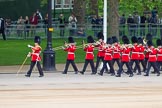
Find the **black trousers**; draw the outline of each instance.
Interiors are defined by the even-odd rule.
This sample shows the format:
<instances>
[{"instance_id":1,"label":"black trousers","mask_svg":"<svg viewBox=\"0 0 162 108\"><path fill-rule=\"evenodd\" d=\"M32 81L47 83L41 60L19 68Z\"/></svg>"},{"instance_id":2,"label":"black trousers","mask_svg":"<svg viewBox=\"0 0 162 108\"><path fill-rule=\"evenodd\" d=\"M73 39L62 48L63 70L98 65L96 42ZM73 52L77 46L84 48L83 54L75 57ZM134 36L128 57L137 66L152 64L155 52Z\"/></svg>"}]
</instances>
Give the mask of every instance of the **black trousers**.
<instances>
[{"instance_id":1,"label":"black trousers","mask_svg":"<svg viewBox=\"0 0 162 108\"><path fill-rule=\"evenodd\" d=\"M146 74L149 75L149 74L151 67L151 66L155 69L153 70L159 74L160 74L158 67L156 64L156 62L148 62Z\"/></svg>"},{"instance_id":2,"label":"black trousers","mask_svg":"<svg viewBox=\"0 0 162 108\"><path fill-rule=\"evenodd\" d=\"M146 65L144 60L139 60L139 63L141 63L143 68L144 73L146 70ZM135 64L134 71L138 70L137 69L137 66Z\"/></svg>"},{"instance_id":3,"label":"black trousers","mask_svg":"<svg viewBox=\"0 0 162 108\"><path fill-rule=\"evenodd\" d=\"M28 72L27 71L27 75L31 75L33 69L35 65L36 64L40 75L44 75L43 72L43 70L42 69L39 61L31 61L30 68Z\"/></svg>"},{"instance_id":4,"label":"black trousers","mask_svg":"<svg viewBox=\"0 0 162 108\"><path fill-rule=\"evenodd\" d=\"M159 71L162 69L160 68L162 65L162 61L157 61L157 66Z\"/></svg>"},{"instance_id":5,"label":"black trousers","mask_svg":"<svg viewBox=\"0 0 162 108\"><path fill-rule=\"evenodd\" d=\"M3 40L7 40L6 39L5 31L4 30L0 30L0 34L2 34L3 38Z\"/></svg>"},{"instance_id":6,"label":"black trousers","mask_svg":"<svg viewBox=\"0 0 162 108\"><path fill-rule=\"evenodd\" d=\"M112 61L112 65L114 68L114 63L116 62L118 66L119 69L120 65L120 60L118 59L113 59Z\"/></svg>"},{"instance_id":7,"label":"black trousers","mask_svg":"<svg viewBox=\"0 0 162 108\"><path fill-rule=\"evenodd\" d=\"M130 65L132 70L133 63L135 62L135 66L137 67L138 71L138 73L141 73L141 69L139 64L139 60L131 60Z\"/></svg>"},{"instance_id":8,"label":"black trousers","mask_svg":"<svg viewBox=\"0 0 162 108\"><path fill-rule=\"evenodd\" d=\"M100 60L102 60L103 63L104 61L104 57L97 57L96 66L96 71L97 73L97 69L99 65ZM106 65L106 72L108 72L108 69Z\"/></svg>"},{"instance_id":9,"label":"black trousers","mask_svg":"<svg viewBox=\"0 0 162 108\"><path fill-rule=\"evenodd\" d=\"M123 65L125 64L128 70L129 74L133 74L133 73L130 67L129 62L121 62L120 65L117 75L118 73L120 76L123 70Z\"/></svg>"},{"instance_id":10,"label":"black trousers","mask_svg":"<svg viewBox=\"0 0 162 108\"><path fill-rule=\"evenodd\" d=\"M105 61L104 59L102 70L101 68L100 74L104 74L103 73L107 66L107 62L108 63L110 68L110 72L111 74L115 74L115 73L114 69L112 65L112 61L108 60L110 61Z\"/></svg>"},{"instance_id":11,"label":"black trousers","mask_svg":"<svg viewBox=\"0 0 162 108\"><path fill-rule=\"evenodd\" d=\"M74 61L75 60L67 60L66 63L64 71L64 73L67 73L70 63L71 64L75 72L79 71L78 70L78 69Z\"/></svg>"},{"instance_id":12,"label":"black trousers","mask_svg":"<svg viewBox=\"0 0 162 108\"><path fill-rule=\"evenodd\" d=\"M84 64L82 72L85 72L88 64L90 63L91 68L92 72L92 73L96 73L95 66L94 65L94 61L92 60L86 59Z\"/></svg>"}]
</instances>

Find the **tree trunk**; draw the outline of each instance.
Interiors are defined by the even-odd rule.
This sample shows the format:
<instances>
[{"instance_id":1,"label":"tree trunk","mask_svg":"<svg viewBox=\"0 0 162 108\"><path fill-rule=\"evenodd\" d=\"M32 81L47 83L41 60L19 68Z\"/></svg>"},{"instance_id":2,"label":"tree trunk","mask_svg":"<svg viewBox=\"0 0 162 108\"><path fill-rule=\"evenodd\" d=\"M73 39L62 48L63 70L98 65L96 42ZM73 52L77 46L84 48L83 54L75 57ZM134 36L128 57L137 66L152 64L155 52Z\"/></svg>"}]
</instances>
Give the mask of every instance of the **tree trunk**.
<instances>
[{"instance_id":1,"label":"tree trunk","mask_svg":"<svg viewBox=\"0 0 162 108\"><path fill-rule=\"evenodd\" d=\"M78 24L85 24L85 20L84 17L86 13L85 9L86 11L86 0L74 0L74 6L73 10L74 14L76 17L78 21Z\"/></svg>"},{"instance_id":2,"label":"tree trunk","mask_svg":"<svg viewBox=\"0 0 162 108\"><path fill-rule=\"evenodd\" d=\"M108 37L115 36L117 36L118 40L119 38L119 19L118 8L118 4L119 4L118 0L108 0L108 8L109 6L108 11Z\"/></svg>"}]
</instances>

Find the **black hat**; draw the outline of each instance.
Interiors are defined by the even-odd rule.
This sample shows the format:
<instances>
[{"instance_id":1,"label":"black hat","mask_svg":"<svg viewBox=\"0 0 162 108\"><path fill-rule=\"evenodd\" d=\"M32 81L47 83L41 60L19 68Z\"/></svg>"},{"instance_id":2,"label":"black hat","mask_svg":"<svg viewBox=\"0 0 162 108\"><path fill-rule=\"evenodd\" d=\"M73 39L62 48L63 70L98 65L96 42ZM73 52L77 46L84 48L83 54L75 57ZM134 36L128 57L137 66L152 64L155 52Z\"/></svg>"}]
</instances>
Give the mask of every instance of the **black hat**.
<instances>
[{"instance_id":1,"label":"black hat","mask_svg":"<svg viewBox=\"0 0 162 108\"><path fill-rule=\"evenodd\" d=\"M112 39L113 39L113 43L114 43L118 42L118 40L116 36L113 36Z\"/></svg>"},{"instance_id":2,"label":"black hat","mask_svg":"<svg viewBox=\"0 0 162 108\"><path fill-rule=\"evenodd\" d=\"M153 45L152 40L148 40L147 43L148 46L152 46Z\"/></svg>"},{"instance_id":3,"label":"black hat","mask_svg":"<svg viewBox=\"0 0 162 108\"><path fill-rule=\"evenodd\" d=\"M138 44L143 44L143 39L140 37L138 37Z\"/></svg>"},{"instance_id":4,"label":"black hat","mask_svg":"<svg viewBox=\"0 0 162 108\"><path fill-rule=\"evenodd\" d=\"M102 32L99 32L97 35L98 39L100 39L104 40L104 36Z\"/></svg>"},{"instance_id":5,"label":"black hat","mask_svg":"<svg viewBox=\"0 0 162 108\"><path fill-rule=\"evenodd\" d=\"M162 45L162 41L159 39L157 39L156 42L157 46L161 46Z\"/></svg>"},{"instance_id":6,"label":"black hat","mask_svg":"<svg viewBox=\"0 0 162 108\"><path fill-rule=\"evenodd\" d=\"M130 44L129 39L127 38L124 39L124 44Z\"/></svg>"},{"instance_id":7,"label":"black hat","mask_svg":"<svg viewBox=\"0 0 162 108\"><path fill-rule=\"evenodd\" d=\"M36 43L40 44L41 43L41 39L40 36L35 36L34 41Z\"/></svg>"},{"instance_id":8,"label":"black hat","mask_svg":"<svg viewBox=\"0 0 162 108\"><path fill-rule=\"evenodd\" d=\"M94 40L92 36L88 36L87 39L87 43L94 43Z\"/></svg>"},{"instance_id":9,"label":"black hat","mask_svg":"<svg viewBox=\"0 0 162 108\"><path fill-rule=\"evenodd\" d=\"M137 37L135 36L134 35L131 39L132 43L137 43L138 41Z\"/></svg>"},{"instance_id":10,"label":"black hat","mask_svg":"<svg viewBox=\"0 0 162 108\"><path fill-rule=\"evenodd\" d=\"M152 36L149 32L146 36L146 40L152 40Z\"/></svg>"},{"instance_id":11,"label":"black hat","mask_svg":"<svg viewBox=\"0 0 162 108\"><path fill-rule=\"evenodd\" d=\"M107 42L105 43L109 44L113 44L113 40L110 36L108 39L107 37Z\"/></svg>"},{"instance_id":12,"label":"black hat","mask_svg":"<svg viewBox=\"0 0 162 108\"><path fill-rule=\"evenodd\" d=\"M68 43L74 43L74 41L73 37L68 37Z\"/></svg>"},{"instance_id":13,"label":"black hat","mask_svg":"<svg viewBox=\"0 0 162 108\"><path fill-rule=\"evenodd\" d=\"M124 40L129 38L125 35L123 35L122 37L122 41L124 44Z\"/></svg>"}]
</instances>

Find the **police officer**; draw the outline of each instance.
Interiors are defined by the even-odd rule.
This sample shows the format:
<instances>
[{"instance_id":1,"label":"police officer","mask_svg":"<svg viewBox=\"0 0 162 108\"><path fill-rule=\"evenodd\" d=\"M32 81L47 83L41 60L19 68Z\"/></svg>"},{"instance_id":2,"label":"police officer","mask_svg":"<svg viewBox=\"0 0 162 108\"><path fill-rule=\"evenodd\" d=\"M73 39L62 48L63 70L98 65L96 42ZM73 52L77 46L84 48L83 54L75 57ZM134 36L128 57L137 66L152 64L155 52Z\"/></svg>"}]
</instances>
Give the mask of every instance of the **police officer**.
<instances>
[{"instance_id":1,"label":"police officer","mask_svg":"<svg viewBox=\"0 0 162 108\"><path fill-rule=\"evenodd\" d=\"M33 69L35 65L37 66L40 76L38 77L43 77L44 76L43 71L40 64L41 59L40 54L42 49L40 45L40 43L41 41L39 36L35 36L34 41L35 46L28 45L28 47L30 47L32 51L32 52L28 54L28 57L31 57L31 61L30 68L26 75L24 76L29 77L30 77Z\"/></svg>"},{"instance_id":2,"label":"police officer","mask_svg":"<svg viewBox=\"0 0 162 108\"><path fill-rule=\"evenodd\" d=\"M0 17L0 33L2 34L3 38L3 40L6 40L5 29L5 23L4 19Z\"/></svg>"},{"instance_id":3,"label":"police officer","mask_svg":"<svg viewBox=\"0 0 162 108\"><path fill-rule=\"evenodd\" d=\"M63 50L68 52L66 64L64 71L62 74L67 74L68 69L70 62L75 72L76 75L78 73L78 69L74 61L75 57L75 54L74 53L76 49L75 43L73 37L69 37L68 40L68 44L65 43L65 48L64 46Z\"/></svg>"}]
</instances>

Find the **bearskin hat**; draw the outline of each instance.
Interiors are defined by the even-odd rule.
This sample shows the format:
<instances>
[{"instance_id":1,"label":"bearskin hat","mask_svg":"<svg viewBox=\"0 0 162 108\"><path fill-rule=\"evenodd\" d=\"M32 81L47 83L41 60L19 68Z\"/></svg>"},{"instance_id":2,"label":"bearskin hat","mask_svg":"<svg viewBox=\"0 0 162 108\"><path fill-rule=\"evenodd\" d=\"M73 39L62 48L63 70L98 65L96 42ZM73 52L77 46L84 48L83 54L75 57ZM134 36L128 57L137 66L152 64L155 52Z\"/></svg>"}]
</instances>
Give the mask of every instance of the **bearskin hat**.
<instances>
[{"instance_id":1,"label":"bearskin hat","mask_svg":"<svg viewBox=\"0 0 162 108\"><path fill-rule=\"evenodd\" d=\"M40 44L41 43L41 39L40 36L35 36L34 39L34 43L36 43Z\"/></svg>"},{"instance_id":2,"label":"bearskin hat","mask_svg":"<svg viewBox=\"0 0 162 108\"><path fill-rule=\"evenodd\" d=\"M149 32L146 36L146 40L152 40L152 36Z\"/></svg>"},{"instance_id":3,"label":"bearskin hat","mask_svg":"<svg viewBox=\"0 0 162 108\"><path fill-rule=\"evenodd\" d=\"M148 40L147 43L148 46L152 46L153 45L152 40Z\"/></svg>"},{"instance_id":4,"label":"bearskin hat","mask_svg":"<svg viewBox=\"0 0 162 108\"><path fill-rule=\"evenodd\" d=\"M162 43L161 39L157 39L156 42L157 46L161 46L162 44Z\"/></svg>"},{"instance_id":5,"label":"bearskin hat","mask_svg":"<svg viewBox=\"0 0 162 108\"><path fill-rule=\"evenodd\" d=\"M123 35L122 37L122 41L124 44L124 40L129 38L125 35Z\"/></svg>"},{"instance_id":6,"label":"bearskin hat","mask_svg":"<svg viewBox=\"0 0 162 108\"><path fill-rule=\"evenodd\" d=\"M119 42L118 41L118 40L116 36L114 36L112 37L113 43Z\"/></svg>"},{"instance_id":7,"label":"bearskin hat","mask_svg":"<svg viewBox=\"0 0 162 108\"><path fill-rule=\"evenodd\" d=\"M143 44L143 39L140 37L138 37L138 44Z\"/></svg>"},{"instance_id":8,"label":"bearskin hat","mask_svg":"<svg viewBox=\"0 0 162 108\"><path fill-rule=\"evenodd\" d=\"M109 44L113 44L113 40L110 36L108 39L107 37L107 42L105 43Z\"/></svg>"},{"instance_id":9,"label":"bearskin hat","mask_svg":"<svg viewBox=\"0 0 162 108\"><path fill-rule=\"evenodd\" d=\"M132 43L137 43L138 41L137 37L135 36L134 35L131 39Z\"/></svg>"},{"instance_id":10,"label":"bearskin hat","mask_svg":"<svg viewBox=\"0 0 162 108\"><path fill-rule=\"evenodd\" d=\"M126 37L123 41L124 44L130 44L128 37L127 39Z\"/></svg>"},{"instance_id":11,"label":"bearskin hat","mask_svg":"<svg viewBox=\"0 0 162 108\"><path fill-rule=\"evenodd\" d=\"M87 39L87 43L94 43L94 40L92 36L88 36Z\"/></svg>"},{"instance_id":12,"label":"bearskin hat","mask_svg":"<svg viewBox=\"0 0 162 108\"><path fill-rule=\"evenodd\" d=\"M102 32L100 32L97 34L97 38L100 39L104 40L104 36Z\"/></svg>"},{"instance_id":13,"label":"bearskin hat","mask_svg":"<svg viewBox=\"0 0 162 108\"><path fill-rule=\"evenodd\" d=\"M68 37L68 43L74 43L74 41L73 37Z\"/></svg>"}]
</instances>

